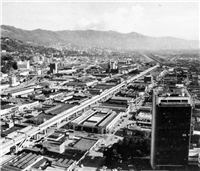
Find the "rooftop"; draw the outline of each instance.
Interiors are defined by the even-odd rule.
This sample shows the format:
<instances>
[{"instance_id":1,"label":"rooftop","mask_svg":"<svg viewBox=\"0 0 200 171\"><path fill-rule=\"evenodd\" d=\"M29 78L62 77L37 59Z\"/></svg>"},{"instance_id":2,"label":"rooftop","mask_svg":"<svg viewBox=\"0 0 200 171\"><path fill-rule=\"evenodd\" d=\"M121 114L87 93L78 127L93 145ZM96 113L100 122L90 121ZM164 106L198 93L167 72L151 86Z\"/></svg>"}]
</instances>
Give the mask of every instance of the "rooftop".
<instances>
[{"instance_id":1,"label":"rooftop","mask_svg":"<svg viewBox=\"0 0 200 171\"><path fill-rule=\"evenodd\" d=\"M16 106L14 105L1 105L1 110L8 109Z\"/></svg>"},{"instance_id":2,"label":"rooftop","mask_svg":"<svg viewBox=\"0 0 200 171\"><path fill-rule=\"evenodd\" d=\"M100 104L102 108L106 108L111 109L115 111L117 110L124 111L126 110L128 106L126 105L116 104L112 104L105 102L106 103L102 103Z\"/></svg>"},{"instance_id":3,"label":"rooftop","mask_svg":"<svg viewBox=\"0 0 200 171\"><path fill-rule=\"evenodd\" d=\"M14 89L7 92L12 94L13 93L15 93L20 92L28 90L34 90L34 88L33 87L29 87L27 88L22 88Z\"/></svg>"},{"instance_id":4,"label":"rooftop","mask_svg":"<svg viewBox=\"0 0 200 171\"><path fill-rule=\"evenodd\" d=\"M62 104L64 105L61 104L50 108L46 110L45 109L45 113L49 114L56 115L73 107L75 105L69 104Z\"/></svg>"},{"instance_id":5,"label":"rooftop","mask_svg":"<svg viewBox=\"0 0 200 171\"><path fill-rule=\"evenodd\" d=\"M121 101L129 101L133 98L127 97L118 96L114 96L110 99L113 100L115 100L118 101L116 100Z\"/></svg>"},{"instance_id":6,"label":"rooftop","mask_svg":"<svg viewBox=\"0 0 200 171\"><path fill-rule=\"evenodd\" d=\"M78 150L84 151L88 150L99 140L92 138L83 138L79 140L74 146L74 147L80 149Z\"/></svg>"},{"instance_id":7,"label":"rooftop","mask_svg":"<svg viewBox=\"0 0 200 171\"><path fill-rule=\"evenodd\" d=\"M175 88L163 87L159 87L155 89L154 92L158 97L190 97L190 95L186 88Z\"/></svg>"},{"instance_id":8,"label":"rooftop","mask_svg":"<svg viewBox=\"0 0 200 171\"><path fill-rule=\"evenodd\" d=\"M19 130L23 129L25 126L21 125L16 125L4 131L3 130L1 134L2 138L3 136L7 136L7 135L16 131Z\"/></svg>"},{"instance_id":9,"label":"rooftop","mask_svg":"<svg viewBox=\"0 0 200 171\"><path fill-rule=\"evenodd\" d=\"M105 127L113 120L115 120L113 119L117 116L116 112L114 112L112 113L99 124L100 127Z\"/></svg>"},{"instance_id":10,"label":"rooftop","mask_svg":"<svg viewBox=\"0 0 200 171\"><path fill-rule=\"evenodd\" d=\"M32 153L25 153L25 152L10 160L10 161L1 167L2 171L9 171L7 170L12 171L10 170L15 171L27 170L26 169L27 167L32 164L37 160L40 158L41 159L43 158L39 155Z\"/></svg>"},{"instance_id":11,"label":"rooftop","mask_svg":"<svg viewBox=\"0 0 200 171\"><path fill-rule=\"evenodd\" d=\"M95 111L94 111L90 109L91 110L89 110L85 112L79 117L78 117L71 122L73 123L77 123L78 124L83 121L89 116L95 113Z\"/></svg>"},{"instance_id":12,"label":"rooftop","mask_svg":"<svg viewBox=\"0 0 200 171\"><path fill-rule=\"evenodd\" d=\"M138 115L138 117L143 119L147 119L151 120L152 119L152 115L148 112L140 112Z\"/></svg>"}]
</instances>

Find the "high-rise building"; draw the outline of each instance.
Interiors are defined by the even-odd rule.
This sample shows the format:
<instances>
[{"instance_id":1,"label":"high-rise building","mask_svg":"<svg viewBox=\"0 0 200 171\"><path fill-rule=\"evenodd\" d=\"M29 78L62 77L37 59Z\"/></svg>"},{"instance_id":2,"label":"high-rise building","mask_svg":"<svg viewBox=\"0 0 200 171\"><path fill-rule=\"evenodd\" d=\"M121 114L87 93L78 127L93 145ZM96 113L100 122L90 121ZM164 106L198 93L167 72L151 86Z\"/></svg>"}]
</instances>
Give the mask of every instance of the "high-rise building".
<instances>
[{"instance_id":1,"label":"high-rise building","mask_svg":"<svg viewBox=\"0 0 200 171\"><path fill-rule=\"evenodd\" d=\"M50 73L57 73L58 71L58 63L50 63Z\"/></svg>"},{"instance_id":2,"label":"high-rise building","mask_svg":"<svg viewBox=\"0 0 200 171\"><path fill-rule=\"evenodd\" d=\"M155 169L180 167L184 167L188 165L189 144L190 138L191 113L192 104L192 100L190 95L187 90L188 89L182 88L175 88L171 89L166 87L161 87L163 88L158 88L154 90L153 95L152 124L151 147L151 166Z\"/></svg>"},{"instance_id":3,"label":"high-rise building","mask_svg":"<svg viewBox=\"0 0 200 171\"><path fill-rule=\"evenodd\" d=\"M112 70L118 69L118 65L117 61L111 61L110 64L110 69L114 69Z\"/></svg>"},{"instance_id":4,"label":"high-rise building","mask_svg":"<svg viewBox=\"0 0 200 171\"><path fill-rule=\"evenodd\" d=\"M109 63L108 61L107 72L112 73L118 73L118 62L116 61L110 61Z\"/></svg>"},{"instance_id":5,"label":"high-rise building","mask_svg":"<svg viewBox=\"0 0 200 171\"><path fill-rule=\"evenodd\" d=\"M21 83L17 82L17 80L16 76L10 76L9 78L9 82L10 86L16 86L20 84Z\"/></svg>"}]
</instances>

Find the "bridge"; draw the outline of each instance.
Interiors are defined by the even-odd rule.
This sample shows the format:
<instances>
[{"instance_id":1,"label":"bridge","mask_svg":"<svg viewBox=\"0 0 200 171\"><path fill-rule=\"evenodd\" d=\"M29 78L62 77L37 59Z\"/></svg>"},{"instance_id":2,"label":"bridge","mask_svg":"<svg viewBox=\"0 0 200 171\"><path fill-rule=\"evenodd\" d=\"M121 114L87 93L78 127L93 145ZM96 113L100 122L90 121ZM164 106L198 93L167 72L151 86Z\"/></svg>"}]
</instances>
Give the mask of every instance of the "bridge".
<instances>
[{"instance_id":1,"label":"bridge","mask_svg":"<svg viewBox=\"0 0 200 171\"><path fill-rule=\"evenodd\" d=\"M18 146L21 146L24 142L28 140L32 137L36 135L41 132L45 134L47 133L47 129L55 126L58 128L64 126L74 118L78 116L81 112L85 110L92 105L106 99L111 96L117 92L124 86L128 83L129 83L143 76L153 70L159 67L159 64L148 69L133 77L126 81L124 81L114 87L113 87L108 90L106 90L99 95L95 96L79 105L73 107L63 112L46 121L42 124L37 127L35 126L29 126L17 132L12 133L10 136L10 133L7 137L1 138L0 143L1 148L1 152L0 155L2 156L9 152L10 152L11 148L14 147L18 148Z\"/></svg>"}]
</instances>

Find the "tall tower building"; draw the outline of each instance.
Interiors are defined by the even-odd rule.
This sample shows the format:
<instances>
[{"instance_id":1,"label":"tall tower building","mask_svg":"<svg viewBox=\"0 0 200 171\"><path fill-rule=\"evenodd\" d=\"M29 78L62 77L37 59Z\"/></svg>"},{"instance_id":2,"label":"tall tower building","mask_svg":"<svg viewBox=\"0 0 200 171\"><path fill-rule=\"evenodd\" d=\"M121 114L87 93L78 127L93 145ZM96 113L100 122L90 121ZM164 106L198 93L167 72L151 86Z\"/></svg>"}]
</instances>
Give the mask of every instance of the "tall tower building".
<instances>
[{"instance_id":1,"label":"tall tower building","mask_svg":"<svg viewBox=\"0 0 200 171\"><path fill-rule=\"evenodd\" d=\"M56 73L58 72L58 63L50 63L50 72L55 74Z\"/></svg>"},{"instance_id":2,"label":"tall tower building","mask_svg":"<svg viewBox=\"0 0 200 171\"><path fill-rule=\"evenodd\" d=\"M175 88L171 89L167 88L159 88L154 90L153 95L153 111L152 121L151 154L151 165L154 169L184 167L188 165L189 144L190 138L191 113L192 101L191 96L185 88L179 89L181 88Z\"/></svg>"}]
</instances>

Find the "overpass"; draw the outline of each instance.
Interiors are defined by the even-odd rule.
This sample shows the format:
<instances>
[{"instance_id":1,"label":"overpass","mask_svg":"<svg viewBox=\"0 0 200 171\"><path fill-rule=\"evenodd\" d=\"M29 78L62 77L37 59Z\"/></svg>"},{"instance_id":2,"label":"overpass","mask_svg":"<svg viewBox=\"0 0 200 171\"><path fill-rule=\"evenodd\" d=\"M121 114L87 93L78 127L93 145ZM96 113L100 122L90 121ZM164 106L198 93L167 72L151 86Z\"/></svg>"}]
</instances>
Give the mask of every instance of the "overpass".
<instances>
[{"instance_id":1,"label":"overpass","mask_svg":"<svg viewBox=\"0 0 200 171\"><path fill-rule=\"evenodd\" d=\"M126 81L124 81L108 90L106 90L99 95L95 96L79 105L73 107L63 112L46 121L42 124L37 127L35 126L29 126L17 132L11 136L7 135L9 136L2 138L0 142L1 150L1 156L4 155L9 152L13 146L18 147L18 145L22 145L23 143L24 142L28 140L35 135L41 132L42 132L46 133L47 129L55 125L57 125L57 127L61 127L71 121L71 118L78 115L78 113L83 111L87 108L91 106L91 105L99 102L102 100L106 99L107 97L112 95L118 91L124 86L128 83L129 83L135 80L160 66L156 65L148 69L133 77Z\"/></svg>"}]
</instances>

